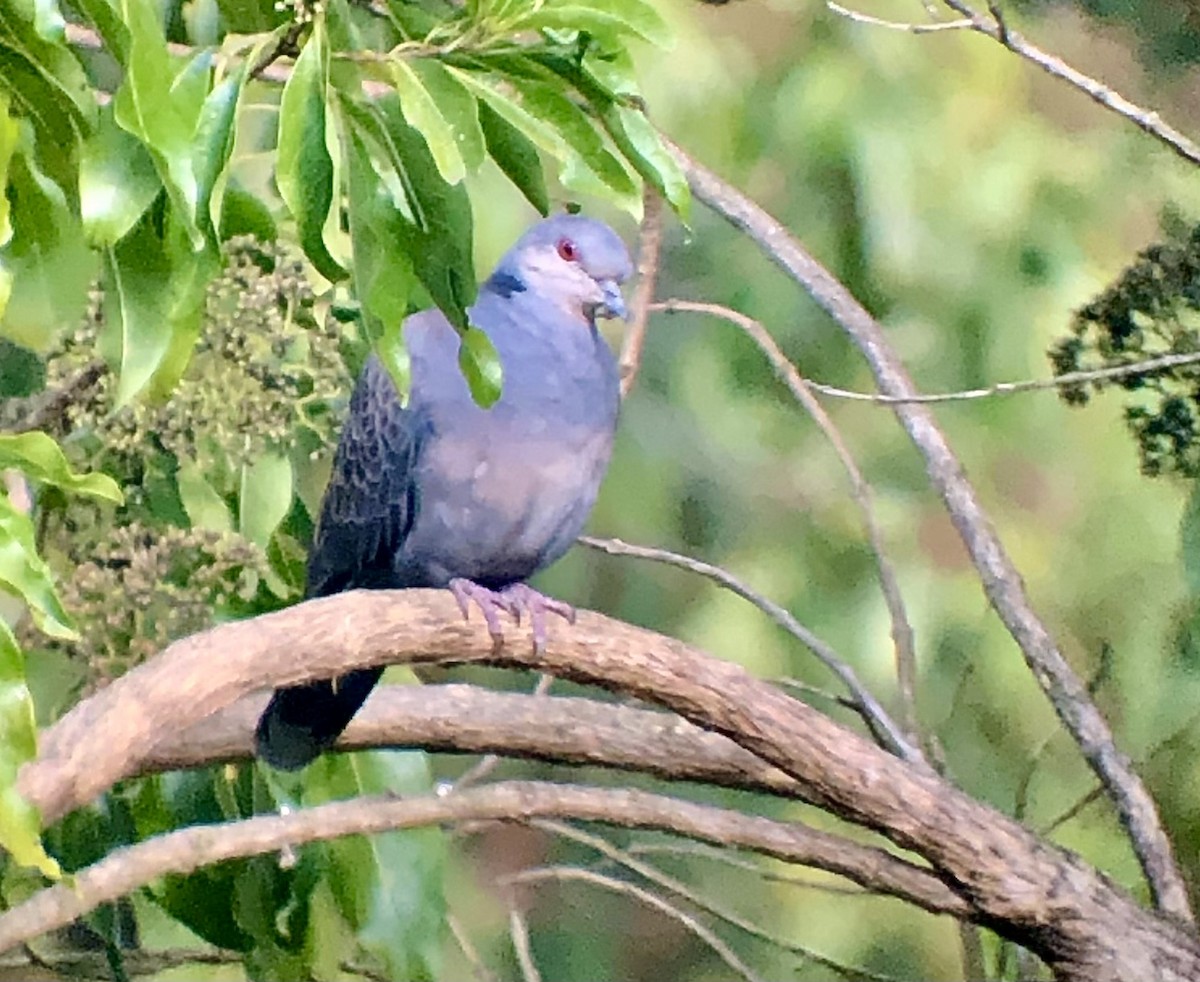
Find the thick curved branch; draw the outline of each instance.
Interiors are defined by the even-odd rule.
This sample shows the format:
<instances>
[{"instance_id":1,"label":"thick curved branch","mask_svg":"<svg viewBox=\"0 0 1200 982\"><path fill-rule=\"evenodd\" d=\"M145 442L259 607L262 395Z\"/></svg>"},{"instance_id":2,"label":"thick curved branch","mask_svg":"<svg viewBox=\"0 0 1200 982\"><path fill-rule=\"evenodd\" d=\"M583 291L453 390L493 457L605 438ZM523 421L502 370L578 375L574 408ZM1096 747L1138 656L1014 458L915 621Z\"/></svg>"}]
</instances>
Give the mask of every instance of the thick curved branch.
<instances>
[{"instance_id":1,"label":"thick curved branch","mask_svg":"<svg viewBox=\"0 0 1200 982\"><path fill-rule=\"evenodd\" d=\"M202 867L233 858L273 852L302 843L437 824L490 820L572 819L668 831L713 844L748 849L776 858L842 874L875 890L895 894L935 912L967 917L970 906L932 873L884 851L854 843L820 831L645 792L529 782L503 782L441 796L398 799L391 797L347 800L293 812L179 830L118 850L73 876L72 882L49 887L0 916L0 951L61 926L166 874L186 874Z\"/></svg>"},{"instance_id":2,"label":"thick curved branch","mask_svg":"<svg viewBox=\"0 0 1200 982\"><path fill-rule=\"evenodd\" d=\"M930 409L921 403L895 402L891 408L924 460L927 475L942 500L977 569L988 599L1019 647L1030 670L1080 750L1109 793L1126 828L1158 907L1183 921L1193 921L1187 892L1154 802L1129 760L1116 746L1111 729L1030 603L1022 580ZM881 326L851 293L777 221L759 206L670 143L673 155L686 174L693 194L744 232L821 306L859 347L883 395L905 399L919 393Z\"/></svg>"},{"instance_id":3,"label":"thick curved branch","mask_svg":"<svg viewBox=\"0 0 1200 982\"><path fill-rule=\"evenodd\" d=\"M983 922L1033 950L1064 977L1096 980L1164 977L1164 965L1181 978L1200 977L1200 939L1171 922L1150 914L1081 860L1042 841L1018 823L971 798L927 770L903 762L737 666L716 660L674 639L582 611L575 626L556 625L548 647L537 653L526 627L510 628L505 646L496 651L482 623L464 623L453 599L446 591L356 591L313 601L246 621L226 624L181 641L73 709L45 735L40 759L23 768L19 784L28 794L46 767L58 769L58 789L42 801L52 814L67 801L87 800L105 790L126 768L142 769L165 734L208 717L255 690L339 675L352 668L389 663L476 663L535 670L624 693L668 707L701 727L718 732L796 779L803 797L887 837L924 858L950 888L974 904ZM111 767L100 767L88 746L102 733Z\"/></svg>"},{"instance_id":4,"label":"thick curved branch","mask_svg":"<svg viewBox=\"0 0 1200 982\"><path fill-rule=\"evenodd\" d=\"M670 780L683 780L799 798L798 782L720 735L700 729L672 714L603 703L583 698L494 692L469 685L447 685L378 687L338 741L337 749L414 748L453 753L489 753L569 764L606 766L639 771ZM263 693L248 696L212 717L183 730L169 733L151 749L138 774L183 769L252 758L254 726L269 696ZM55 799L62 772L48 762L29 785L34 803ZM97 767L108 768L109 747L100 740L91 744Z\"/></svg>"}]
</instances>

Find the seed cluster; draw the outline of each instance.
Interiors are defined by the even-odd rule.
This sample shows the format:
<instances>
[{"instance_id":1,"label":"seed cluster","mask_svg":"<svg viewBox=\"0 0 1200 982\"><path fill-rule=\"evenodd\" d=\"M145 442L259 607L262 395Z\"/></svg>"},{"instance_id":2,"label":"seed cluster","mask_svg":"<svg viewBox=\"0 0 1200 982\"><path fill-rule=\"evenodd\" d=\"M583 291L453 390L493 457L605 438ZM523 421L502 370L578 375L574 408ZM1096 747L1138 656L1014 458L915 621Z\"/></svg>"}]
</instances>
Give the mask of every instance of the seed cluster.
<instances>
[{"instance_id":1,"label":"seed cluster","mask_svg":"<svg viewBox=\"0 0 1200 982\"><path fill-rule=\"evenodd\" d=\"M45 493L39 502L40 548L56 574L64 604L77 621L79 642L49 642L26 623L21 641L31 648L59 646L85 663L88 688L122 674L172 640L204 628L219 617L249 610L273 569L264 551L236 533L190 526L176 480L181 464L193 465L235 516L242 469L268 451L294 455L326 452L349 393L350 381L341 353L341 324L320 314L302 265L274 246L243 237L227 244L225 272L209 288L202 328L191 359L168 398L156 400L143 394L122 409L112 409L118 378L105 368L96 371L98 342L105 329L105 301L98 288L79 327L46 360L46 391L70 396L44 427L59 438L75 468L108 472L122 485L127 501L121 508ZM0 404L0 414L13 415L13 407Z\"/></svg>"}]
</instances>

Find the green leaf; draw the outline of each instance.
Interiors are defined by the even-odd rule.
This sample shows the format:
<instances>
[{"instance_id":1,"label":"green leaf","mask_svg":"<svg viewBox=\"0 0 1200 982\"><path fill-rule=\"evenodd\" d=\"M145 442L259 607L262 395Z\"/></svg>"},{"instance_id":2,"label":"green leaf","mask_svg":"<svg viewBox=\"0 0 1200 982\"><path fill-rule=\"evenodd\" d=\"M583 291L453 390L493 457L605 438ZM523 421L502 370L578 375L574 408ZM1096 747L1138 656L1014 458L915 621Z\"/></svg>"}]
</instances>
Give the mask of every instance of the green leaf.
<instances>
[{"instance_id":1,"label":"green leaf","mask_svg":"<svg viewBox=\"0 0 1200 982\"><path fill-rule=\"evenodd\" d=\"M550 202L546 187L542 162L535 145L516 128L484 101L478 104L479 122L486 140L488 152L505 175L542 216L547 216L550 210Z\"/></svg>"},{"instance_id":2,"label":"green leaf","mask_svg":"<svg viewBox=\"0 0 1200 982\"><path fill-rule=\"evenodd\" d=\"M45 876L56 879L62 875L58 864L45 851L40 839L41 821L36 809L19 794L16 783L20 766L36 756L36 727L33 704L26 683L23 654L7 624L0 618L0 845L10 853L19 864L38 868Z\"/></svg>"},{"instance_id":3,"label":"green leaf","mask_svg":"<svg viewBox=\"0 0 1200 982\"><path fill-rule=\"evenodd\" d=\"M602 135L591 118L560 90L557 84L514 77L508 81L521 97L522 108L528 113L553 126L561 136L567 150L559 155L565 165L561 172L564 185L570 189L587 191L611 198L619 207L636 214L641 202L638 188L626 169L608 149ZM601 187L580 186L572 179L579 170L590 173L600 182Z\"/></svg>"},{"instance_id":4,"label":"green leaf","mask_svg":"<svg viewBox=\"0 0 1200 982\"><path fill-rule=\"evenodd\" d=\"M642 177L653 185L685 223L690 219L691 194L686 176L673 156L663 143L661 136L642 112L615 102L602 116L612 138L627 160L631 162Z\"/></svg>"},{"instance_id":5,"label":"green leaf","mask_svg":"<svg viewBox=\"0 0 1200 982\"><path fill-rule=\"evenodd\" d=\"M103 107L96 130L84 145L80 163L80 204L85 233L94 245L113 246L129 231L158 195L162 183L149 152L141 141L116 124L112 107Z\"/></svg>"},{"instance_id":6,"label":"green leaf","mask_svg":"<svg viewBox=\"0 0 1200 982\"><path fill-rule=\"evenodd\" d=\"M653 5L645 0L599 0L592 4L575 0L545 0L520 19L513 27L513 31L543 29L573 30L590 34L609 43L614 43L629 35L637 36L659 47L669 48L673 41L672 33Z\"/></svg>"},{"instance_id":7,"label":"green leaf","mask_svg":"<svg viewBox=\"0 0 1200 982\"><path fill-rule=\"evenodd\" d=\"M191 141L200 107L194 74L203 72L201 81L206 88L208 71L206 64L198 68L194 60L179 78L168 51L155 6L142 0L121 0L120 8L131 37L126 73L114 100L115 118L118 124L146 144L179 217L184 223L193 248L198 250L204 247L204 236L196 222L199 192L193 165Z\"/></svg>"},{"instance_id":8,"label":"green leaf","mask_svg":"<svg viewBox=\"0 0 1200 982\"><path fill-rule=\"evenodd\" d=\"M390 166L385 160L376 163L363 136L352 131L346 141L350 232L354 258L353 269L355 292L360 303L368 335L378 348L383 337L398 336L398 329L407 312L409 297L416 279L412 263L404 251L396 246L408 235L410 226L398 208L378 170Z\"/></svg>"},{"instance_id":9,"label":"green leaf","mask_svg":"<svg viewBox=\"0 0 1200 982\"><path fill-rule=\"evenodd\" d=\"M0 91L0 247L7 245L12 236L12 225L10 217L10 203L7 196L3 191L8 185L9 166L17 147L19 128L17 121L9 115L9 100L5 92ZM0 317L3 313L3 304L0 304Z\"/></svg>"},{"instance_id":10,"label":"green leaf","mask_svg":"<svg viewBox=\"0 0 1200 982\"><path fill-rule=\"evenodd\" d=\"M519 70L548 75L540 66L521 60L507 59L505 66L515 69L506 75L502 86L494 79L452 68L452 72L486 104L535 144L560 162L560 180L570 189L609 198L626 211L637 215L641 200L636 185L625 168L607 148L603 137L589 117L570 99L563 95L558 84L520 75Z\"/></svg>"},{"instance_id":11,"label":"green leaf","mask_svg":"<svg viewBox=\"0 0 1200 982\"><path fill-rule=\"evenodd\" d=\"M332 282L343 279L347 274L329 252L324 239L324 230L335 198L334 164L326 141L334 135L326 102L328 67L327 39L319 19L311 36L298 57L283 91L280 107L276 180L281 196L296 221L302 248L319 272Z\"/></svg>"},{"instance_id":12,"label":"green leaf","mask_svg":"<svg viewBox=\"0 0 1200 982\"><path fill-rule=\"evenodd\" d=\"M329 882L339 909L366 949L383 961L390 979L428 980L439 977L440 946L446 911L443 889L445 854L445 836L439 829L429 828L339 839L321 846L329 860ZM425 753L366 752L349 755L324 755L305 772L304 793L305 805L375 793L401 794L428 793L431 781Z\"/></svg>"},{"instance_id":13,"label":"green leaf","mask_svg":"<svg viewBox=\"0 0 1200 982\"><path fill-rule=\"evenodd\" d=\"M487 150L480 124L477 101L466 88L451 75L442 63L434 59L424 58L413 62L411 66L436 103L445 119L453 130L456 145L468 172L475 172L486 158Z\"/></svg>"},{"instance_id":14,"label":"green leaf","mask_svg":"<svg viewBox=\"0 0 1200 982\"><path fill-rule=\"evenodd\" d=\"M172 339L172 325L168 316L170 297L165 287L171 279L171 267L164 243L158 235L151 215L148 211L123 240L105 251L104 322L100 342L109 362L117 367L118 383L114 398L114 409L126 405L148 384L169 350Z\"/></svg>"},{"instance_id":15,"label":"green leaf","mask_svg":"<svg viewBox=\"0 0 1200 982\"><path fill-rule=\"evenodd\" d=\"M235 125L238 105L250 67L248 61L239 71L225 79L210 92L204 101L193 141L193 165L197 180L198 220L209 236L215 235L214 227L220 213L220 188L234 145L236 132Z\"/></svg>"},{"instance_id":16,"label":"green leaf","mask_svg":"<svg viewBox=\"0 0 1200 982\"><path fill-rule=\"evenodd\" d=\"M44 9L33 3L10 3L0 4L0 79L12 97L19 115L33 120L41 139L48 140L67 151L72 152L81 134L90 128L95 118L96 106L94 95L81 65L66 43L61 17L47 18Z\"/></svg>"},{"instance_id":17,"label":"green leaf","mask_svg":"<svg viewBox=\"0 0 1200 982\"><path fill-rule=\"evenodd\" d=\"M239 235L251 235L264 242L274 242L279 234L274 219L269 208L256 196L247 191L231 180L221 199L219 236L222 242Z\"/></svg>"},{"instance_id":18,"label":"green leaf","mask_svg":"<svg viewBox=\"0 0 1200 982\"><path fill-rule=\"evenodd\" d=\"M414 272L434 302L460 331L467 327L466 308L473 302L477 287L474 270L471 202L463 184L447 185L441 177L422 136L404 121L395 95L388 95L362 107L350 99L343 99L343 112L371 153L371 161L376 170L388 172L381 179L402 194L406 207L400 210L388 233L397 236L391 247L401 249L412 263Z\"/></svg>"},{"instance_id":19,"label":"green leaf","mask_svg":"<svg viewBox=\"0 0 1200 982\"><path fill-rule=\"evenodd\" d=\"M265 549L272 535L290 510L293 496L293 475L290 461L283 455L268 451L252 464L243 467L239 503L239 531L247 539Z\"/></svg>"},{"instance_id":20,"label":"green leaf","mask_svg":"<svg viewBox=\"0 0 1200 982\"><path fill-rule=\"evenodd\" d=\"M279 5L273 0L216 0L222 19L229 33L246 34L257 34L268 33L288 21L291 16L290 10Z\"/></svg>"},{"instance_id":21,"label":"green leaf","mask_svg":"<svg viewBox=\"0 0 1200 982\"><path fill-rule=\"evenodd\" d=\"M490 408L502 395L503 371L498 354L490 338L480 329L471 327L462 335L459 352L459 366L467 382L474 401L483 408Z\"/></svg>"},{"instance_id":22,"label":"green leaf","mask_svg":"<svg viewBox=\"0 0 1200 982\"><path fill-rule=\"evenodd\" d=\"M553 127L544 121L532 115L492 80L486 76L468 72L453 66L447 66L447 70L479 98L481 108L487 106L530 141L533 145L560 160L569 152L565 142Z\"/></svg>"},{"instance_id":23,"label":"green leaf","mask_svg":"<svg viewBox=\"0 0 1200 982\"><path fill-rule=\"evenodd\" d=\"M228 505L212 486L196 463L190 459L180 458L176 477L180 498L192 527L220 532L233 531L233 522Z\"/></svg>"},{"instance_id":24,"label":"green leaf","mask_svg":"<svg viewBox=\"0 0 1200 982\"><path fill-rule=\"evenodd\" d=\"M394 59L389 64L390 72L404 118L409 125L421 133L443 180L448 184L455 184L462 180L466 172L464 163L458 148L455 132L413 68L404 59Z\"/></svg>"},{"instance_id":25,"label":"green leaf","mask_svg":"<svg viewBox=\"0 0 1200 982\"><path fill-rule=\"evenodd\" d=\"M0 292L7 288L10 292L0 325L1 334L29 348L43 351L55 342L63 328L74 327L85 310L88 289L95 275L98 256L87 247L82 225L63 187L52 178L43 164L52 163L61 170L60 148L36 140L34 128L23 120L18 151L10 162L8 196L13 234L7 245L0 249Z\"/></svg>"},{"instance_id":26,"label":"green leaf","mask_svg":"<svg viewBox=\"0 0 1200 982\"><path fill-rule=\"evenodd\" d=\"M62 639L74 639L77 635L55 589L52 573L37 553L33 524L29 517L16 509L7 497L0 497L0 588L25 602L39 628L48 635Z\"/></svg>"},{"instance_id":27,"label":"green leaf","mask_svg":"<svg viewBox=\"0 0 1200 982\"><path fill-rule=\"evenodd\" d=\"M170 330L170 341L151 380L149 391L150 398L161 400L168 397L187 367L202 329L208 285L219 274L222 264L215 242L198 252L192 249L183 226L171 209L167 215L163 247L172 271L167 286L166 320Z\"/></svg>"},{"instance_id":28,"label":"green leaf","mask_svg":"<svg viewBox=\"0 0 1200 982\"><path fill-rule=\"evenodd\" d=\"M123 496L116 482L102 473L80 474L72 471L58 444L46 434L37 431L18 434L0 434L0 470L13 468L38 481L56 486L66 491L97 497L119 504L123 503Z\"/></svg>"},{"instance_id":29,"label":"green leaf","mask_svg":"<svg viewBox=\"0 0 1200 982\"><path fill-rule=\"evenodd\" d=\"M130 42L130 32L109 0L75 0L75 4L96 29L100 35L105 51L111 54L124 68L128 62Z\"/></svg>"}]
</instances>

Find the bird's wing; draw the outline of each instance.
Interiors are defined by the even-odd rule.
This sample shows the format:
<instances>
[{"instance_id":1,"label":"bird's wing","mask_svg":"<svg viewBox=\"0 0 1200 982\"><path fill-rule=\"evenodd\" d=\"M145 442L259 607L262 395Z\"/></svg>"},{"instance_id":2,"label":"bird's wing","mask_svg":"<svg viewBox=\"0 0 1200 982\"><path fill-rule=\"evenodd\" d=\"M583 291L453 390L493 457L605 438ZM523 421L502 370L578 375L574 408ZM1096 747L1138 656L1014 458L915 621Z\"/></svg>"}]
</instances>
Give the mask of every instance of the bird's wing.
<instances>
[{"instance_id":1,"label":"bird's wing","mask_svg":"<svg viewBox=\"0 0 1200 982\"><path fill-rule=\"evenodd\" d=\"M411 526L414 515L413 469L419 448L422 427L418 415L400 405L392 380L383 366L373 355L368 361L352 396L349 415L339 442L308 565L306 590L308 597L324 596L355 588L402 586L394 581L393 561Z\"/></svg>"}]
</instances>

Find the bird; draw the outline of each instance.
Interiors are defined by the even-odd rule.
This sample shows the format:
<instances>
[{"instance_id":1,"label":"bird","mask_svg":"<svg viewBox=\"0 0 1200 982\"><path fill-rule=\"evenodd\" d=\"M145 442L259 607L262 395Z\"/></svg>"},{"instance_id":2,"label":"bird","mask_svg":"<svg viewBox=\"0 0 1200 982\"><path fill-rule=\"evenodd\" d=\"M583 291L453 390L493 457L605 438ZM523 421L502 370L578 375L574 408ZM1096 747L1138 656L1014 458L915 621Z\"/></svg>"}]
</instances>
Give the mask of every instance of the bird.
<instances>
[{"instance_id":1,"label":"bird","mask_svg":"<svg viewBox=\"0 0 1200 982\"><path fill-rule=\"evenodd\" d=\"M574 609L527 586L526 579L561 558L582 530L596 499L611 454L620 401L617 361L597 327L597 318L627 317L621 286L633 272L626 244L607 224L576 214L562 214L534 223L499 261L468 311L469 323L489 336L503 369L501 395L488 409L475 403L458 364L460 335L438 308L410 315L401 326L410 365L410 394L403 406L388 371L374 354L368 358L354 390L319 515L306 572L306 598L323 597L354 589L449 588L466 618L472 603L478 606L495 644L503 643L500 614L528 615L535 646L545 646L548 613L574 621ZM382 667L277 690L258 721L255 740L257 756L279 770L299 770L332 746L378 682Z\"/></svg>"}]
</instances>

